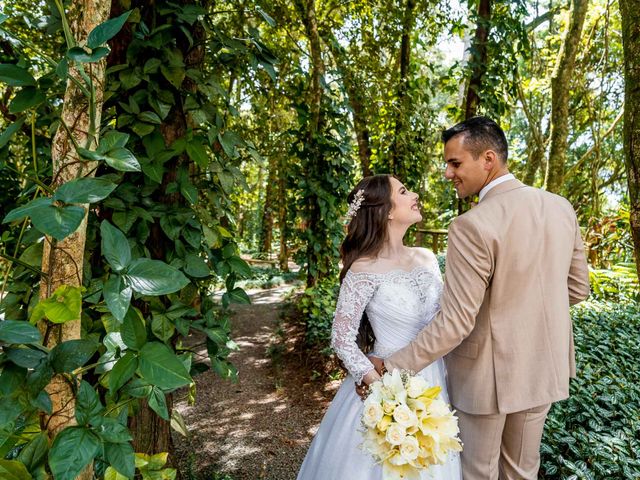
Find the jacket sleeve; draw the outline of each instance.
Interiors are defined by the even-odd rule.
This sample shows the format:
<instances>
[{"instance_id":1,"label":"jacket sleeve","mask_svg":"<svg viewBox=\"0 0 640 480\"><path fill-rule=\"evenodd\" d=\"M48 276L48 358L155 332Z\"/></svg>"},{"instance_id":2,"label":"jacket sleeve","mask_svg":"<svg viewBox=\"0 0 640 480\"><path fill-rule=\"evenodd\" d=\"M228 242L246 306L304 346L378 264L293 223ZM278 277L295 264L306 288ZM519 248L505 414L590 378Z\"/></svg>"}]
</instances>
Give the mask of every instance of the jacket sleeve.
<instances>
[{"instance_id":1,"label":"jacket sleeve","mask_svg":"<svg viewBox=\"0 0 640 480\"><path fill-rule=\"evenodd\" d=\"M419 333L414 341L384 360L387 370L398 368L419 371L451 351L469 335L475 326L476 319L494 270L494 257L478 229L464 215L454 220L449 229L444 290L441 301L441 310L427 326Z\"/></svg>"},{"instance_id":2,"label":"jacket sleeve","mask_svg":"<svg viewBox=\"0 0 640 480\"><path fill-rule=\"evenodd\" d=\"M576 218L576 229L574 246L570 268L568 276L568 288L570 305L574 305L586 299L590 293L589 272L584 249L584 243L582 239L579 225Z\"/></svg>"}]
</instances>

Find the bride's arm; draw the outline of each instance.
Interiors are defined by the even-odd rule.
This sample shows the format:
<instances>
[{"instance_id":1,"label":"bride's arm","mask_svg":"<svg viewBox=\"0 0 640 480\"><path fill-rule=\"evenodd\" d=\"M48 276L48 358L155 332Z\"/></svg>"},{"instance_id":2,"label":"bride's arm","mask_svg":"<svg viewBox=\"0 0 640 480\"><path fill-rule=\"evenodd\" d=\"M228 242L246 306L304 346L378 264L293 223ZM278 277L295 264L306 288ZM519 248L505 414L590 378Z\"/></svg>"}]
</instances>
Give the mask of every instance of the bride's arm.
<instances>
[{"instance_id":1,"label":"bride's arm","mask_svg":"<svg viewBox=\"0 0 640 480\"><path fill-rule=\"evenodd\" d=\"M363 380L368 384L379 378L372 363L357 345L356 340L361 319L366 306L375 291L375 284L373 279L365 273L353 273L348 271L342 283L332 326L331 345L334 350L356 382L360 384Z\"/></svg>"}]
</instances>

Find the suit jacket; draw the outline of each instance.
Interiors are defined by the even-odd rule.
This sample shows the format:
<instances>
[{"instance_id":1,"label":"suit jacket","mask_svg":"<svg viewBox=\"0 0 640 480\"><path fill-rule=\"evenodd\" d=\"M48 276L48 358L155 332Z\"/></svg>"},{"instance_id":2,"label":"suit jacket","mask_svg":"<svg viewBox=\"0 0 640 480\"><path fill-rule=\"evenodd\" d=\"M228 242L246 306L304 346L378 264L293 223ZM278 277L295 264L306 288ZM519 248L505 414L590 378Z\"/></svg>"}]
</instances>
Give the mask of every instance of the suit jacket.
<instances>
[{"instance_id":1,"label":"suit jacket","mask_svg":"<svg viewBox=\"0 0 640 480\"><path fill-rule=\"evenodd\" d=\"M477 206L454 220L449 228L445 281L440 311L411 344L384 360L387 369L402 368L418 371L446 354L450 400L455 408L471 414L512 413L566 398L569 391L569 378L575 375L574 346L569 306L585 299L589 294L589 278L583 243L574 210L567 200L557 195L527 186L516 180L510 180L493 187Z\"/></svg>"}]
</instances>

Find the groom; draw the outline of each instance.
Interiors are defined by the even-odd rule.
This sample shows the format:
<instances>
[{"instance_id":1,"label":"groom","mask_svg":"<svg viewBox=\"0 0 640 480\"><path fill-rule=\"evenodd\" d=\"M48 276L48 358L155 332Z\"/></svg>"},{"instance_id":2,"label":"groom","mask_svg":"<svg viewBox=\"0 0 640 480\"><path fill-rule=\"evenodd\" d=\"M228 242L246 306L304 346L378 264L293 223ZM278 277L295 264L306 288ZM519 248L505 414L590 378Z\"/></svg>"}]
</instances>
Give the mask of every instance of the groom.
<instances>
[{"instance_id":1,"label":"groom","mask_svg":"<svg viewBox=\"0 0 640 480\"><path fill-rule=\"evenodd\" d=\"M401 368L418 371L446 354L450 401L457 412L464 449L462 455L464 480L513 479L536 479L540 461L539 447L546 417L552 402L567 398L569 394L569 378L575 375L574 348L569 306L584 300L589 295L589 278L580 231L573 208L565 198L523 184L507 171L508 149L505 134L495 122L485 117L474 117L443 132L446 178L452 181L460 199L479 193L479 204L453 221L449 230L445 282L440 312L412 343L384 360L371 359L378 370Z\"/></svg>"}]
</instances>

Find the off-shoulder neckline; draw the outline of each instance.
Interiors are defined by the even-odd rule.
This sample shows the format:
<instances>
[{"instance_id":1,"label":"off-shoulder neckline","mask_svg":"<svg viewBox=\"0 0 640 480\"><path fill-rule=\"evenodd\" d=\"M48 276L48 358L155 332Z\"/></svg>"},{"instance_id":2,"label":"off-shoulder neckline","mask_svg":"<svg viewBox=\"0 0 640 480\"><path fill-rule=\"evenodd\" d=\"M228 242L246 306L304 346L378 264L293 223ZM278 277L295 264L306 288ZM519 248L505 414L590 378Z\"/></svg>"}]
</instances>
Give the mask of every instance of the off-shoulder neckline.
<instances>
[{"instance_id":1,"label":"off-shoulder neckline","mask_svg":"<svg viewBox=\"0 0 640 480\"><path fill-rule=\"evenodd\" d=\"M401 268L397 268L393 269L383 272L369 272L365 271L355 272L349 269L348 273L355 275L369 275L382 276L394 273L400 273L411 274L419 270L433 270L432 266L428 265L418 265L408 270L406 270Z\"/></svg>"}]
</instances>

